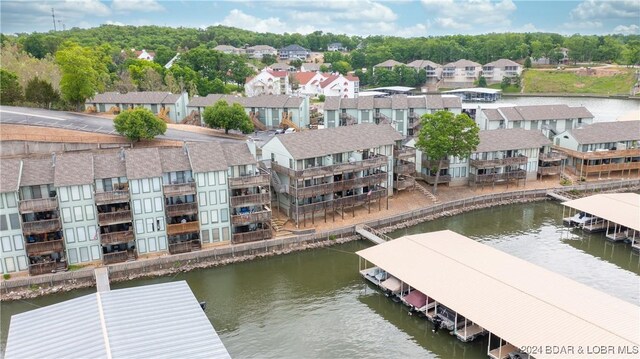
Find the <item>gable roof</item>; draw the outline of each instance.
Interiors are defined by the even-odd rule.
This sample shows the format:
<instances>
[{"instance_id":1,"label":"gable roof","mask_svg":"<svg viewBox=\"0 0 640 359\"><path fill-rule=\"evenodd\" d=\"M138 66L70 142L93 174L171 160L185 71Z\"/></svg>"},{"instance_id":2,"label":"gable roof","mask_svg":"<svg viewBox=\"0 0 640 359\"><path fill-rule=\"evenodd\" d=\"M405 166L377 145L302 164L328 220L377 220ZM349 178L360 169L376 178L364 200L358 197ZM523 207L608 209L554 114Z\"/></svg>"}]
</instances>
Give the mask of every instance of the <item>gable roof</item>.
<instances>
[{"instance_id":1,"label":"gable roof","mask_svg":"<svg viewBox=\"0 0 640 359\"><path fill-rule=\"evenodd\" d=\"M21 160L15 159L3 159L0 163L0 193L10 192L14 192L18 190L19 186L22 164Z\"/></svg>"},{"instance_id":2,"label":"gable roof","mask_svg":"<svg viewBox=\"0 0 640 359\"><path fill-rule=\"evenodd\" d=\"M214 50L219 51L227 51L232 50L230 51L237 50L239 49L233 46L227 45L216 45L218 46L214 47Z\"/></svg>"},{"instance_id":3,"label":"gable roof","mask_svg":"<svg viewBox=\"0 0 640 359\"><path fill-rule=\"evenodd\" d=\"M125 161L122 159L119 151L113 151L109 152L97 153L93 155L94 175L94 179L99 179L119 177L126 177L126 168ZM122 154L124 157L124 150Z\"/></svg>"},{"instance_id":4,"label":"gable roof","mask_svg":"<svg viewBox=\"0 0 640 359\"><path fill-rule=\"evenodd\" d=\"M305 71L295 72L294 75L295 79L301 84L299 85L305 85L309 83L317 74L316 72Z\"/></svg>"},{"instance_id":5,"label":"gable roof","mask_svg":"<svg viewBox=\"0 0 640 359\"><path fill-rule=\"evenodd\" d=\"M232 143L226 143L223 147L224 156L227 164L227 166L234 166L255 164L256 162L255 158L252 155L246 142L236 142Z\"/></svg>"},{"instance_id":6,"label":"gable roof","mask_svg":"<svg viewBox=\"0 0 640 359\"><path fill-rule=\"evenodd\" d=\"M404 64L395 60L390 59L378 64L373 66L374 67L392 67L397 66L404 65Z\"/></svg>"},{"instance_id":7,"label":"gable roof","mask_svg":"<svg viewBox=\"0 0 640 359\"><path fill-rule=\"evenodd\" d=\"M282 50L279 51L291 51L308 52L308 50L299 45L295 44L292 44L280 49Z\"/></svg>"},{"instance_id":8,"label":"gable roof","mask_svg":"<svg viewBox=\"0 0 640 359\"><path fill-rule=\"evenodd\" d=\"M138 179L159 177L162 176L162 171L160 158L158 148L140 148L138 149L130 149L125 151L126 172L129 180Z\"/></svg>"},{"instance_id":9,"label":"gable roof","mask_svg":"<svg viewBox=\"0 0 640 359\"><path fill-rule=\"evenodd\" d=\"M184 148L173 147L169 148L160 148L159 153L162 171L164 173L169 172L186 171L191 169L189 158Z\"/></svg>"},{"instance_id":10,"label":"gable roof","mask_svg":"<svg viewBox=\"0 0 640 359\"><path fill-rule=\"evenodd\" d=\"M217 171L227 170L228 166L225 157L224 151L219 142L194 142L192 143L187 143L187 145L191 167L193 173L203 173Z\"/></svg>"},{"instance_id":11,"label":"gable roof","mask_svg":"<svg viewBox=\"0 0 640 359\"><path fill-rule=\"evenodd\" d=\"M93 155L90 153L62 153L56 157L54 176L54 186L58 187L78 185L92 184L94 180Z\"/></svg>"},{"instance_id":12,"label":"gable roof","mask_svg":"<svg viewBox=\"0 0 640 359\"><path fill-rule=\"evenodd\" d=\"M586 118L594 118L589 110L582 106L571 107L564 104L557 105L540 105L522 106L500 107L493 109L484 109L482 110L489 120L498 120L521 121L552 120L563 119Z\"/></svg>"},{"instance_id":13,"label":"gable roof","mask_svg":"<svg viewBox=\"0 0 640 359\"><path fill-rule=\"evenodd\" d=\"M245 97L230 95L210 94L205 97L195 97L189 102L188 107L203 107L212 106L219 100L225 100L228 104L238 103L245 108L259 107L266 108L299 108L304 101L304 98L300 97L285 95L263 95L251 97Z\"/></svg>"},{"instance_id":14,"label":"gable roof","mask_svg":"<svg viewBox=\"0 0 640 359\"><path fill-rule=\"evenodd\" d=\"M126 104L174 104L179 99L181 95L168 92L161 92L146 91L142 92L129 92L125 94L122 94L118 92L108 92L97 94L92 98L86 100L86 103Z\"/></svg>"},{"instance_id":15,"label":"gable roof","mask_svg":"<svg viewBox=\"0 0 640 359\"><path fill-rule=\"evenodd\" d=\"M619 121L615 122L601 122L583 126L583 127L569 130L569 131L579 144L584 144L605 143L625 141L640 141L640 121Z\"/></svg>"},{"instance_id":16,"label":"gable roof","mask_svg":"<svg viewBox=\"0 0 640 359\"><path fill-rule=\"evenodd\" d=\"M334 128L310 131L297 132L289 134L279 135L271 139L268 143L278 139L295 160L300 159L325 156L330 154L342 153L373 148L385 145L392 145L403 137L391 125L362 124L350 126L342 126Z\"/></svg>"},{"instance_id":17,"label":"gable roof","mask_svg":"<svg viewBox=\"0 0 640 359\"><path fill-rule=\"evenodd\" d=\"M303 63L302 66L307 71L319 71L321 66L323 65L324 64L313 63ZM328 67L331 64L327 64L325 63L324 65Z\"/></svg>"},{"instance_id":18,"label":"gable roof","mask_svg":"<svg viewBox=\"0 0 640 359\"><path fill-rule=\"evenodd\" d=\"M267 45L257 45L253 46L247 47L247 50L256 51L275 51L276 49L271 46Z\"/></svg>"},{"instance_id":19,"label":"gable roof","mask_svg":"<svg viewBox=\"0 0 640 359\"><path fill-rule=\"evenodd\" d=\"M474 67L482 67L482 65L476 62L464 59L460 59L460 60L446 64L442 67L451 68L455 68Z\"/></svg>"},{"instance_id":20,"label":"gable roof","mask_svg":"<svg viewBox=\"0 0 640 359\"><path fill-rule=\"evenodd\" d=\"M520 67L521 65L511 60L507 59L500 59L486 64L483 66L492 66L496 68L504 68L507 66L516 66Z\"/></svg>"},{"instance_id":21,"label":"gable roof","mask_svg":"<svg viewBox=\"0 0 640 359\"><path fill-rule=\"evenodd\" d=\"M480 142L475 152L476 153L510 150L514 150L532 148L539 148L546 145L550 145L551 141L538 130L512 129L497 129L495 130L485 130L479 131Z\"/></svg>"},{"instance_id":22,"label":"gable roof","mask_svg":"<svg viewBox=\"0 0 640 359\"><path fill-rule=\"evenodd\" d=\"M431 61L427 60L415 60L407 64L408 67L418 68L421 69L430 66L435 69L437 68L441 68L442 66L441 65Z\"/></svg>"},{"instance_id":23,"label":"gable roof","mask_svg":"<svg viewBox=\"0 0 640 359\"><path fill-rule=\"evenodd\" d=\"M33 158L25 158L23 161L23 167L20 182L20 186L29 186L50 184L54 184L54 168L51 158L41 158L37 159Z\"/></svg>"}]
</instances>

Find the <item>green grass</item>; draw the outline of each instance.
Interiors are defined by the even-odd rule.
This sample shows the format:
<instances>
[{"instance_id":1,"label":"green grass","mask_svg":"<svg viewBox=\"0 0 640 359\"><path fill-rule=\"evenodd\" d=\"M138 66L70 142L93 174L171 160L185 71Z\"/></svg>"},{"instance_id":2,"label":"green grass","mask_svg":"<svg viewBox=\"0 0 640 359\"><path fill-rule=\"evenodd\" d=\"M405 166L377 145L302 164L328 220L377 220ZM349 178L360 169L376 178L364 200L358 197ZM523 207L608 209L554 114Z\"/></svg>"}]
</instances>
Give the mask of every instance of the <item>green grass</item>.
<instances>
[{"instance_id":1,"label":"green grass","mask_svg":"<svg viewBox=\"0 0 640 359\"><path fill-rule=\"evenodd\" d=\"M487 87L489 88L502 90L503 93L520 93L521 88L514 85L511 85L504 89L503 90L500 83L495 83L497 84L492 84Z\"/></svg>"},{"instance_id":2,"label":"green grass","mask_svg":"<svg viewBox=\"0 0 640 359\"><path fill-rule=\"evenodd\" d=\"M614 94L628 94L634 83L634 72L630 69L620 69L625 74L618 74L606 77L584 76L580 76L575 73L571 72L557 70L545 71L524 71L524 81L525 93L564 93L613 95Z\"/></svg>"}]
</instances>

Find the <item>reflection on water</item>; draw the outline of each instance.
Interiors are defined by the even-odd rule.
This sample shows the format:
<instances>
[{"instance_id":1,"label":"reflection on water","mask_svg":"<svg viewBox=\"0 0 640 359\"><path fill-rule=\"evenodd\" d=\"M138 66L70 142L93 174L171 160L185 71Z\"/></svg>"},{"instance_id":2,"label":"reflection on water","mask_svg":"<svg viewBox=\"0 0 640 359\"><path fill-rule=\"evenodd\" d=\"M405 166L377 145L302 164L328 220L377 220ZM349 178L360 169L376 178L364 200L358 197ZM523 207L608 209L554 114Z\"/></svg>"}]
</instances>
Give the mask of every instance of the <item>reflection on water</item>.
<instances>
[{"instance_id":1,"label":"reflection on water","mask_svg":"<svg viewBox=\"0 0 640 359\"><path fill-rule=\"evenodd\" d=\"M443 331L433 334L428 321L407 314L406 309L367 285L358 274L358 259L354 252L369 245L361 241L348 244L185 273L170 277L132 281L113 285L113 289L186 279L198 299L208 302L206 313L233 357L287 358L314 357L332 358L339 357L379 358L392 356L414 358L486 358L486 337L471 343L462 343ZM555 202L539 202L486 209L437 220L394 232L393 236L445 229L450 229L635 304L639 302L640 264L638 255L631 254L630 245L607 243L602 234L584 235L564 233L561 225L562 207ZM11 315L94 292L92 288L21 302L2 303L1 322L3 348Z\"/></svg>"}]
</instances>

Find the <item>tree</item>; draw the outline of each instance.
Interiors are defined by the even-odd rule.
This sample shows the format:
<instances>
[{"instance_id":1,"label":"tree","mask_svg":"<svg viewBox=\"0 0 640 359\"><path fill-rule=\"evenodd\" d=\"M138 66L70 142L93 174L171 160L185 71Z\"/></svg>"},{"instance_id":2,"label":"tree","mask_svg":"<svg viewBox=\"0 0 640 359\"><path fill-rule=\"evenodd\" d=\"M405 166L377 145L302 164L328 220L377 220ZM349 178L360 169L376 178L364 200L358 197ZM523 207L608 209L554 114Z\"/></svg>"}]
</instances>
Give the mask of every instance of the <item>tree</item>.
<instances>
[{"instance_id":1,"label":"tree","mask_svg":"<svg viewBox=\"0 0 640 359\"><path fill-rule=\"evenodd\" d=\"M235 103L231 106L224 100L219 100L212 106L206 107L203 113L203 120L210 128L223 128L227 134L232 129L240 130L244 133L251 133L254 129L253 124L241 104Z\"/></svg>"},{"instance_id":2,"label":"tree","mask_svg":"<svg viewBox=\"0 0 640 359\"><path fill-rule=\"evenodd\" d=\"M528 69L532 67L532 64L531 57L527 57L525 60L524 64L524 68Z\"/></svg>"},{"instance_id":3,"label":"tree","mask_svg":"<svg viewBox=\"0 0 640 359\"><path fill-rule=\"evenodd\" d=\"M126 137L132 142L136 142L142 139L149 140L165 133L168 125L149 110L144 108L135 108L120 113L114 120L115 130L120 134Z\"/></svg>"},{"instance_id":4,"label":"tree","mask_svg":"<svg viewBox=\"0 0 640 359\"><path fill-rule=\"evenodd\" d=\"M267 66L277 62L277 58L276 55L268 54L264 54L262 57L261 62Z\"/></svg>"},{"instance_id":5,"label":"tree","mask_svg":"<svg viewBox=\"0 0 640 359\"><path fill-rule=\"evenodd\" d=\"M301 67L303 63L301 59L294 59L290 61L289 64L299 70Z\"/></svg>"},{"instance_id":6,"label":"tree","mask_svg":"<svg viewBox=\"0 0 640 359\"><path fill-rule=\"evenodd\" d=\"M52 85L48 82L44 80L39 79L38 77L35 77L29 81L25 90L25 97L26 101L34 103L46 108L50 108L53 103L59 100L59 93L53 89Z\"/></svg>"},{"instance_id":7,"label":"tree","mask_svg":"<svg viewBox=\"0 0 640 359\"><path fill-rule=\"evenodd\" d=\"M333 72L337 72L343 75L345 75L350 71L352 70L351 66L348 62L344 61L340 60L342 61L332 62L331 64Z\"/></svg>"},{"instance_id":8,"label":"tree","mask_svg":"<svg viewBox=\"0 0 640 359\"><path fill-rule=\"evenodd\" d=\"M62 78L60 84L61 91L64 99L78 108L89 98L95 95L95 93L104 89L105 77L108 77L106 65L101 58L98 58L96 52L91 49L82 47L76 44L68 43L56 53L56 60L62 72Z\"/></svg>"},{"instance_id":9,"label":"tree","mask_svg":"<svg viewBox=\"0 0 640 359\"><path fill-rule=\"evenodd\" d=\"M478 87L485 87L487 86L487 82L485 77L481 75L478 79L477 84Z\"/></svg>"},{"instance_id":10,"label":"tree","mask_svg":"<svg viewBox=\"0 0 640 359\"><path fill-rule=\"evenodd\" d=\"M437 185L440 173L443 163L448 157L467 158L475 151L479 143L479 128L475 122L466 114L455 115L448 111L439 111L433 114L426 114L422 116L421 123L421 128L419 132L416 147L432 160L438 161L437 167L428 169L432 172L435 172L435 180L433 194L437 194Z\"/></svg>"},{"instance_id":11,"label":"tree","mask_svg":"<svg viewBox=\"0 0 640 359\"><path fill-rule=\"evenodd\" d=\"M22 92L22 88L18 82L17 76L15 74L0 68L0 104L5 105L10 105L22 100L23 96Z\"/></svg>"},{"instance_id":12,"label":"tree","mask_svg":"<svg viewBox=\"0 0 640 359\"><path fill-rule=\"evenodd\" d=\"M324 73L329 71L329 67L325 64L321 64L319 68L320 72Z\"/></svg>"},{"instance_id":13,"label":"tree","mask_svg":"<svg viewBox=\"0 0 640 359\"><path fill-rule=\"evenodd\" d=\"M155 53L154 62L162 66L164 66L175 56L176 52L176 51L172 50L166 46L162 45L156 48Z\"/></svg>"}]
</instances>

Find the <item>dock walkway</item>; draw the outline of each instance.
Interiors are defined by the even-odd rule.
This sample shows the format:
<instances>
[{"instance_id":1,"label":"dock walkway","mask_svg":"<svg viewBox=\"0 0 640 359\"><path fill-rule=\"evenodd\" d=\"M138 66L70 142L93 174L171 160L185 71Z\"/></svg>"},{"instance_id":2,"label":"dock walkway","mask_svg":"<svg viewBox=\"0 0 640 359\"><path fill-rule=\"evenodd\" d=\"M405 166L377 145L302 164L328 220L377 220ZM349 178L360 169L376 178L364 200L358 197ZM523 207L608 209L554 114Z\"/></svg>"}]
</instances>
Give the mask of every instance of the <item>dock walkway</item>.
<instances>
[{"instance_id":1,"label":"dock walkway","mask_svg":"<svg viewBox=\"0 0 640 359\"><path fill-rule=\"evenodd\" d=\"M375 244L382 244L393 239L387 236L379 231L365 225L358 225L355 227L356 233L369 240Z\"/></svg>"}]
</instances>

